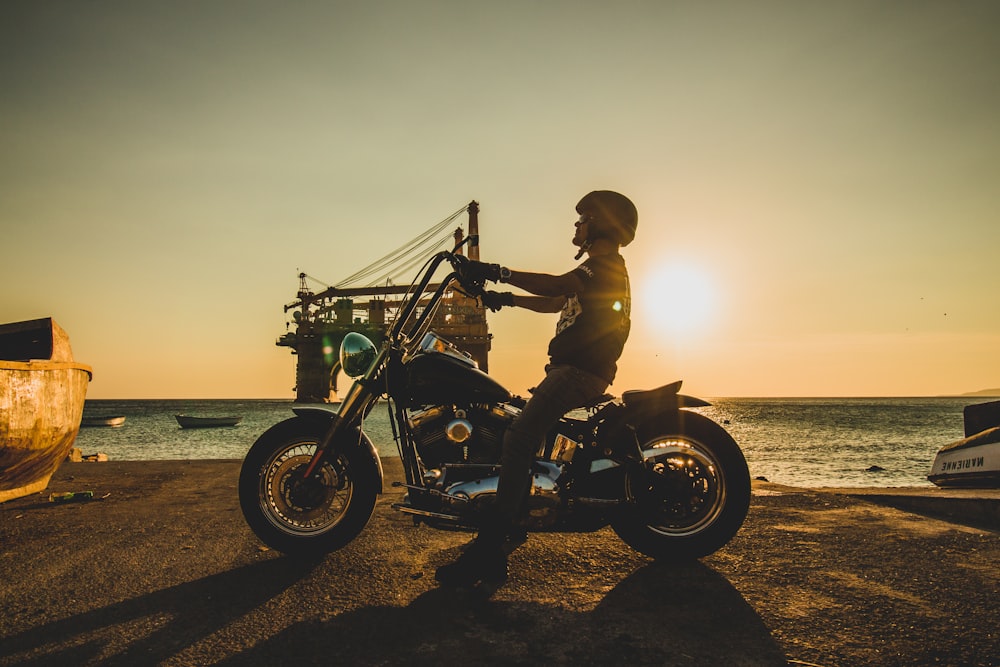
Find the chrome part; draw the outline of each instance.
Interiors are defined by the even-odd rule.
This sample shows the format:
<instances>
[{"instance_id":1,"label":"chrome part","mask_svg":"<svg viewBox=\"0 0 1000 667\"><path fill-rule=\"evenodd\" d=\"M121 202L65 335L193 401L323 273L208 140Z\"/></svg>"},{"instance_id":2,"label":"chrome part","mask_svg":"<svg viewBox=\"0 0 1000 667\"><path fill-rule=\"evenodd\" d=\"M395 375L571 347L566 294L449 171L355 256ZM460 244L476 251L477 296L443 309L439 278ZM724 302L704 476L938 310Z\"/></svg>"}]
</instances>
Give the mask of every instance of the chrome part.
<instances>
[{"instance_id":1,"label":"chrome part","mask_svg":"<svg viewBox=\"0 0 1000 667\"><path fill-rule=\"evenodd\" d=\"M428 332L423 337L419 345L419 351L426 353L440 353L459 360L465 364L478 369L478 364L472 359L471 355L461 350L451 342L439 336L433 332Z\"/></svg>"},{"instance_id":2,"label":"chrome part","mask_svg":"<svg viewBox=\"0 0 1000 667\"><path fill-rule=\"evenodd\" d=\"M453 521L460 521L461 517L455 515L420 509L407 505L397 503L390 506L394 509L404 513L418 516L448 520Z\"/></svg>"},{"instance_id":3,"label":"chrome part","mask_svg":"<svg viewBox=\"0 0 1000 667\"><path fill-rule=\"evenodd\" d=\"M508 404L501 404L497 405L489 406L489 411L493 416L509 420L512 419L520 414L520 410Z\"/></svg>"},{"instance_id":4,"label":"chrome part","mask_svg":"<svg viewBox=\"0 0 1000 667\"><path fill-rule=\"evenodd\" d=\"M554 524L559 515L562 500L559 494L559 487L556 481L563 471L561 466L546 462L536 462L531 479L530 493L526 501L526 510L529 525L533 528L547 528ZM466 503L481 506L494 503L499 483L499 475L487 473L483 477L460 481L447 485L440 496L447 506L458 513ZM459 468L466 471L475 470L473 466L449 466L450 471Z\"/></svg>"},{"instance_id":5,"label":"chrome part","mask_svg":"<svg viewBox=\"0 0 1000 667\"><path fill-rule=\"evenodd\" d=\"M462 443L467 441L471 436L473 431L473 427L471 423L464 419L455 419L446 426L444 431L447 438L451 441L457 443Z\"/></svg>"},{"instance_id":6,"label":"chrome part","mask_svg":"<svg viewBox=\"0 0 1000 667\"><path fill-rule=\"evenodd\" d=\"M377 348L366 336L356 332L350 332L344 338L340 347L340 361L345 374L355 379L365 374L372 365L378 353Z\"/></svg>"},{"instance_id":7,"label":"chrome part","mask_svg":"<svg viewBox=\"0 0 1000 667\"><path fill-rule=\"evenodd\" d=\"M598 459L591 462L590 469L590 473L597 473L617 467L619 464L609 459Z\"/></svg>"},{"instance_id":8,"label":"chrome part","mask_svg":"<svg viewBox=\"0 0 1000 667\"><path fill-rule=\"evenodd\" d=\"M547 528L555 524L560 515L561 499L556 481L562 471L560 467L551 463L541 462L535 465L544 469L536 472L532 476L530 492L526 500L527 518L528 525L535 528Z\"/></svg>"},{"instance_id":9,"label":"chrome part","mask_svg":"<svg viewBox=\"0 0 1000 667\"><path fill-rule=\"evenodd\" d=\"M310 478L302 479L301 474L308 465L315 451L315 443L302 442L291 444L275 452L269 460L260 478L260 497L263 514L275 527L288 533L313 534L325 532L337 525L345 516L353 498L353 484L349 477L344 474L343 461L325 462L319 466Z\"/></svg>"},{"instance_id":10,"label":"chrome part","mask_svg":"<svg viewBox=\"0 0 1000 667\"><path fill-rule=\"evenodd\" d=\"M419 457L424 466L429 469L441 469L450 465L483 464L499 460L504 432L516 413L491 405L474 404L465 406L441 405L407 412L406 422Z\"/></svg>"},{"instance_id":11,"label":"chrome part","mask_svg":"<svg viewBox=\"0 0 1000 667\"><path fill-rule=\"evenodd\" d=\"M673 437L658 442L644 451L644 462L648 472L641 481L631 474L627 479L627 495L645 508L649 516L648 529L672 537L696 534L712 524L722 512L727 502L727 490L724 472L710 448L695 440L682 437Z\"/></svg>"},{"instance_id":12,"label":"chrome part","mask_svg":"<svg viewBox=\"0 0 1000 667\"><path fill-rule=\"evenodd\" d=\"M447 487L443 492L445 496L449 496L466 501L475 501L480 500L483 495L491 495L495 496L498 487L499 477L495 476L485 477L485 478L468 481L458 482Z\"/></svg>"},{"instance_id":13,"label":"chrome part","mask_svg":"<svg viewBox=\"0 0 1000 667\"><path fill-rule=\"evenodd\" d=\"M407 421L411 429L417 429L437 419L442 416L450 413L449 409L442 406L437 406L421 411L416 411L411 413Z\"/></svg>"},{"instance_id":14,"label":"chrome part","mask_svg":"<svg viewBox=\"0 0 1000 667\"><path fill-rule=\"evenodd\" d=\"M570 462L576 452L577 448L581 447L581 443L575 441L561 434L556 436L551 454L549 458L553 461Z\"/></svg>"}]
</instances>

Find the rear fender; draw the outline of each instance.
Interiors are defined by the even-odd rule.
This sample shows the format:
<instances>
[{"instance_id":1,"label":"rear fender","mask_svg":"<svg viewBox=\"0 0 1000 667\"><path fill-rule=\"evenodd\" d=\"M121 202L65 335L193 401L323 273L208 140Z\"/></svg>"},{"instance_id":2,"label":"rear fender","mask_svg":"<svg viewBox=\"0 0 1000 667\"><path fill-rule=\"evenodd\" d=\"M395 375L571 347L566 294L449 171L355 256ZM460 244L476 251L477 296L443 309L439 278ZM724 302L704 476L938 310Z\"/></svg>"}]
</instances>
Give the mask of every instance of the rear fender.
<instances>
[{"instance_id":1,"label":"rear fender","mask_svg":"<svg viewBox=\"0 0 1000 667\"><path fill-rule=\"evenodd\" d=\"M701 399L677 393L682 383L679 381L653 390L643 391L627 391L622 396L622 402L630 414L638 415L644 417L667 411L676 411L683 408L702 407L709 406L709 403Z\"/></svg>"},{"instance_id":2,"label":"rear fender","mask_svg":"<svg viewBox=\"0 0 1000 667\"><path fill-rule=\"evenodd\" d=\"M377 470L378 482L378 492L382 494L384 476L382 464L376 448L364 432L360 430L360 435L357 445L364 457L371 460ZM336 413L322 408L306 407L297 407L292 410L299 417L310 420L315 420L322 423L324 428L329 428L337 417Z\"/></svg>"},{"instance_id":3,"label":"rear fender","mask_svg":"<svg viewBox=\"0 0 1000 667\"><path fill-rule=\"evenodd\" d=\"M607 451L607 443L612 443L612 449L619 459L627 452L634 458L644 436L651 430L675 429L683 422L684 409L709 406L710 403L698 398L677 393L680 386L680 381L657 389L646 391L627 391L622 396L622 404L604 420L598 430L598 440Z\"/></svg>"}]
</instances>

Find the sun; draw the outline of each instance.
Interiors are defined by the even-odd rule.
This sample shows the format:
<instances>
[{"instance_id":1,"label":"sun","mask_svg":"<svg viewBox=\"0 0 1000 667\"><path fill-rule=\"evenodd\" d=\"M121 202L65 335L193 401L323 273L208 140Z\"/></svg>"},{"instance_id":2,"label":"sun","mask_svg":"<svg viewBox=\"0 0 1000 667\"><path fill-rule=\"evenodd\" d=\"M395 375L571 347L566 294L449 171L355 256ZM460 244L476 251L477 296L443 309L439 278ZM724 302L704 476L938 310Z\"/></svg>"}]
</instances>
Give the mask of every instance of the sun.
<instances>
[{"instance_id":1,"label":"sun","mask_svg":"<svg viewBox=\"0 0 1000 667\"><path fill-rule=\"evenodd\" d=\"M716 292L709 275L702 267L688 263L671 262L662 265L644 278L639 287L634 315L646 322L656 331L676 336L702 333L707 330L716 314Z\"/></svg>"}]
</instances>

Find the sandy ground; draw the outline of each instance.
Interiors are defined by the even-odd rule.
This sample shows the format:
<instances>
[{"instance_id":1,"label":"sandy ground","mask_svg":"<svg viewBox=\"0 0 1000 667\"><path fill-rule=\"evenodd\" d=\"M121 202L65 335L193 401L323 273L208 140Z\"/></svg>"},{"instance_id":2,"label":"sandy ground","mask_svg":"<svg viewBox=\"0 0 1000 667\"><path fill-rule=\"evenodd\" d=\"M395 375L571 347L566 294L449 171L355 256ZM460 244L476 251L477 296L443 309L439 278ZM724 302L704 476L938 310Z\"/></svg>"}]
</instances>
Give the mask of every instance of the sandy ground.
<instances>
[{"instance_id":1,"label":"sandy ground","mask_svg":"<svg viewBox=\"0 0 1000 667\"><path fill-rule=\"evenodd\" d=\"M949 499L936 491L831 493L757 483L748 521L734 540L717 554L686 566L660 565L625 546L609 529L583 534L536 534L511 557L512 580L487 602L436 587L433 569L455 557L470 535L418 526L389 507L402 493L388 486L367 529L352 544L315 562L300 562L262 548L242 519L236 495L238 461L64 463L45 493L0 504L0 665L290 664L407 665L433 664L712 665L1000 665L997 494ZM48 503L49 492L93 490L98 500L75 503ZM398 460L385 461L388 480L401 477Z\"/></svg>"}]
</instances>

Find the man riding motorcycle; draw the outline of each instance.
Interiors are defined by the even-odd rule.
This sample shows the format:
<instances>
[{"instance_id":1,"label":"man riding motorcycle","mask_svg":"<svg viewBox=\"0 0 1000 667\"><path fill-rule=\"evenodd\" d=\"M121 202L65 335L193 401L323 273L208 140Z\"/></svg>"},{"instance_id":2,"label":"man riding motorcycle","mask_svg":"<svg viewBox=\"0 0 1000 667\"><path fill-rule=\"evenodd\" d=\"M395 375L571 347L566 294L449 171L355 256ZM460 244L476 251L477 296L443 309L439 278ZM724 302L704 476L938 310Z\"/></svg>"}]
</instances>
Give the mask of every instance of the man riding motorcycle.
<instances>
[{"instance_id":1,"label":"man riding motorcycle","mask_svg":"<svg viewBox=\"0 0 1000 667\"><path fill-rule=\"evenodd\" d=\"M633 240L637 226L637 209L628 198L616 192L604 190L587 193L575 207L579 215L572 243L580 249L575 258L589 257L575 269L560 276L511 270L498 264L470 262L468 271L490 281L508 284L529 294L488 291L482 295L483 305L494 311L513 306L543 313L561 312L555 335L549 345L545 378L537 386L520 414L506 430L503 441L498 490L493 515L482 525L478 536L455 562L438 568L435 579L450 587L501 586L508 577L507 553L503 547L529 490L531 461L546 433L564 414L601 396L614 379L618 361L629 333L631 299L626 265L618 250Z\"/></svg>"}]
</instances>

